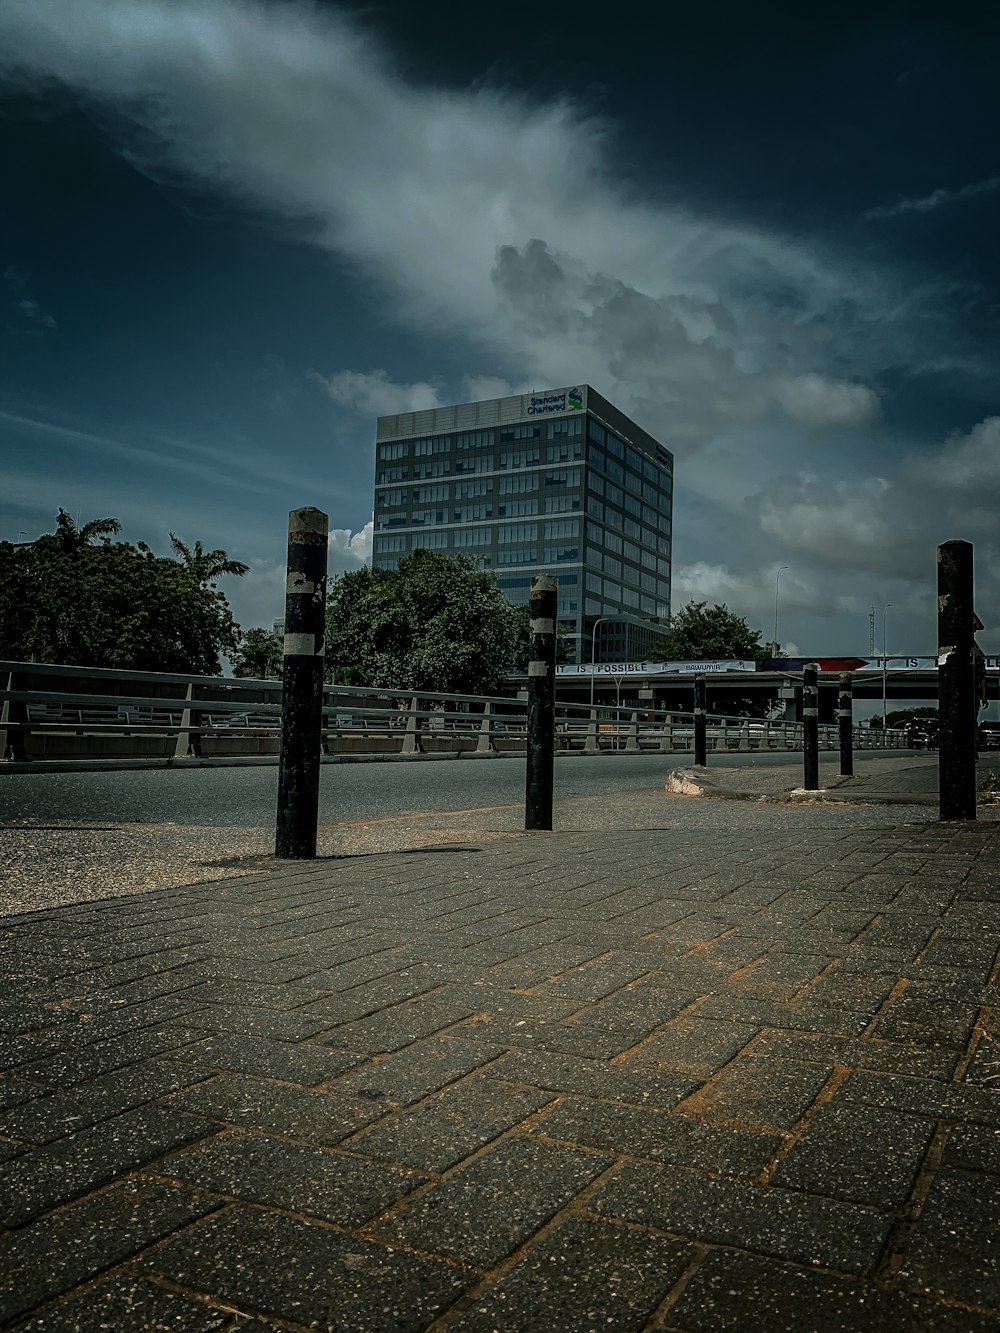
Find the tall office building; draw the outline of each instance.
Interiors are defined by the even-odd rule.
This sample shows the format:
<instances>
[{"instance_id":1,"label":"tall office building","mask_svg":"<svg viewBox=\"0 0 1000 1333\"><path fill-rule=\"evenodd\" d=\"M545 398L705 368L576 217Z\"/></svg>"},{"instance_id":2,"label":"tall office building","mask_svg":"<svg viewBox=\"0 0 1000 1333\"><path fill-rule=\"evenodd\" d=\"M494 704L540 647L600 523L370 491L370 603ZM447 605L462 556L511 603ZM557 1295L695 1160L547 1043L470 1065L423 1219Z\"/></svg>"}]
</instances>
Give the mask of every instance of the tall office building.
<instances>
[{"instance_id":1,"label":"tall office building","mask_svg":"<svg viewBox=\"0 0 1000 1333\"><path fill-rule=\"evenodd\" d=\"M377 423L373 567L386 568L419 547L469 555L497 574L502 591L516 604L528 601L531 575L544 571L559 578L559 622L576 636L577 660L615 661L642 660L665 627L670 611L673 454L587 385L379 417Z\"/></svg>"}]
</instances>

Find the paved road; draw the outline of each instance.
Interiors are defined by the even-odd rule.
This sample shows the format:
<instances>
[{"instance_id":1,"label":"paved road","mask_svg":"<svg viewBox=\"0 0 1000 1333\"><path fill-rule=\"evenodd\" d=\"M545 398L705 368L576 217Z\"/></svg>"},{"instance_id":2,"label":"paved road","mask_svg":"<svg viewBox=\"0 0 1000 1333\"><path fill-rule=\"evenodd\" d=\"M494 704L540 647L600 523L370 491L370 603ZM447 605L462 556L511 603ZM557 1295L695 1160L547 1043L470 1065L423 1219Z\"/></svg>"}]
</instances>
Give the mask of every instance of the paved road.
<instances>
[{"instance_id":1,"label":"paved road","mask_svg":"<svg viewBox=\"0 0 1000 1333\"><path fill-rule=\"evenodd\" d=\"M159 823L236 828L265 828L273 825L278 774L275 766L228 768L200 768L76 773L0 774L0 820L57 820ZM326 765L322 771L320 823L386 818L409 812L446 812L519 803L524 799L524 760L508 759ZM666 770L690 763L691 755L605 755L598 757L567 756L556 763L556 793L558 799L661 788ZM788 754L710 755L710 767L739 767L789 763ZM823 755L823 763L835 762L833 755ZM870 756L858 756L859 769Z\"/></svg>"}]
</instances>

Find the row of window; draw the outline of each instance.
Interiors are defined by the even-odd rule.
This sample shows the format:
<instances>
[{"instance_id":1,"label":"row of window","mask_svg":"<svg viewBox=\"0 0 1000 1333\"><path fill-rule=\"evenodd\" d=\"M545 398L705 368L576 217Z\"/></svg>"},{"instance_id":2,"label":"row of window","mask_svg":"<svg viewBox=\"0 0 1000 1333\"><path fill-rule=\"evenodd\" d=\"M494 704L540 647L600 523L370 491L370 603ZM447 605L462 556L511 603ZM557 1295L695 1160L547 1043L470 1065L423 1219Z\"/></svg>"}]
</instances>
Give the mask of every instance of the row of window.
<instances>
[{"instance_id":1,"label":"row of window","mask_svg":"<svg viewBox=\"0 0 1000 1333\"><path fill-rule=\"evenodd\" d=\"M381 486L412 480L429 480L454 475L485 474L499 470L516 469L539 465L540 457L535 453L501 451L498 464L491 455L474 455L452 461L448 459L429 460L407 464L395 464L379 468L376 476L376 485ZM580 485L580 468L566 468L556 472L545 473L545 485ZM561 450L546 450L546 462L550 464L568 461Z\"/></svg>"},{"instance_id":2,"label":"row of window","mask_svg":"<svg viewBox=\"0 0 1000 1333\"><path fill-rule=\"evenodd\" d=\"M550 421L543 426L539 424L515 425L500 427L500 443L541 440L583 440L583 417L573 417ZM443 434L404 441L393 441L378 445L377 456L380 461L392 461L408 457L411 449L413 457L423 457L448 452L451 447L451 435ZM492 428L457 432L454 442L456 449L489 448L495 443L495 434Z\"/></svg>"}]
</instances>

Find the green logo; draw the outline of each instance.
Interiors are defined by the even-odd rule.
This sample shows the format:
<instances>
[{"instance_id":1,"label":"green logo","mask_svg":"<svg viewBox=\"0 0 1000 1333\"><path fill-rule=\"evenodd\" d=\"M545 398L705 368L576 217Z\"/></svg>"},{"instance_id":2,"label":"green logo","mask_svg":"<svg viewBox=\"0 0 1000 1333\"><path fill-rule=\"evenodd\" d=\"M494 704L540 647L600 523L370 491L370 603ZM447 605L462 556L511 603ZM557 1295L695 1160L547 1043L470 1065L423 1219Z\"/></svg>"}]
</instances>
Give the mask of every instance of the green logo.
<instances>
[{"instance_id":1,"label":"green logo","mask_svg":"<svg viewBox=\"0 0 1000 1333\"><path fill-rule=\"evenodd\" d=\"M582 392L579 388L575 388L567 390L567 410L583 410Z\"/></svg>"}]
</instances>

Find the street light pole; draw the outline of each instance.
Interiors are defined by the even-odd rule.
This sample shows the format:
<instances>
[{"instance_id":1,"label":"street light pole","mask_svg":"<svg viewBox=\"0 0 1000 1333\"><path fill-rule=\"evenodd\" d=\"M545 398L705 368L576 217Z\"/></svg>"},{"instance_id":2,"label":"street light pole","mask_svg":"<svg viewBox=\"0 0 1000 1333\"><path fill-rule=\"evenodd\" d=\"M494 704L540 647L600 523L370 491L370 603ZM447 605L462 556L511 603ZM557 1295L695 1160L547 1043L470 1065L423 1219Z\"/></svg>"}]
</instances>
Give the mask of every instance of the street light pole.
<instances>
[{"instance_id":1,"label":"street light pole","mask_svg":"<svg viewBox=\"0 0 1000 1333\"><path fill-rule=\"evenodd\" d=\"M780 650L778 638L779 608L779 583L781 571L782 572L790 567L785 565L778 568L775 579L775 597L774 630L773 637L774 653L777 658Z\"/></svg>"},{"instance_id":2,"label":"street light pole","mask_svg":"<svg viewBox=\"0 0 1000 1333\"><path fill-rule=\"evenodd\" d=\"M886 625L886 612L893 604L885 604L883 611L883 696L882 700L883 704L882 716L883 720L882 733L882 741L884 747L886 742L887 716L887 648Z\"/></svg>"},{"instance_id":3,"label":"street light pole","mask_svg":"<svg viewBox=\"0 0 1000 1333\"><path fill-rule=\"evenodd\" d=\"M594 669L596 653L596 635L598 626L607 618L601 617L594 622L592 629L591 675L590 688L590 708L593 709L594 705L594 688L595 674Z\"/></svg>"}]
</instances>

